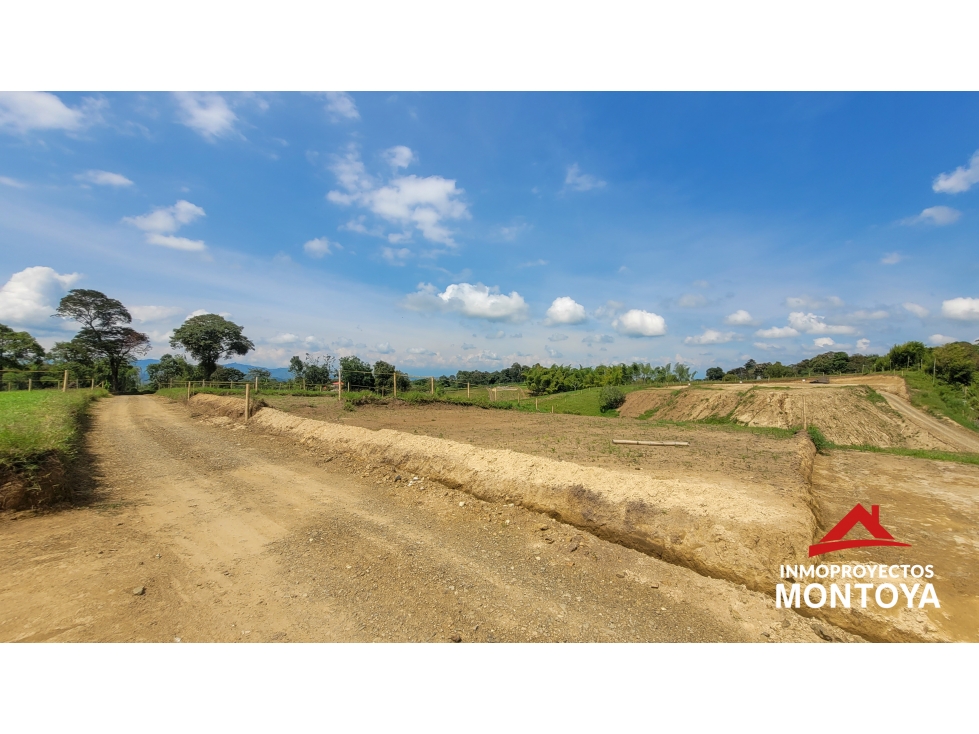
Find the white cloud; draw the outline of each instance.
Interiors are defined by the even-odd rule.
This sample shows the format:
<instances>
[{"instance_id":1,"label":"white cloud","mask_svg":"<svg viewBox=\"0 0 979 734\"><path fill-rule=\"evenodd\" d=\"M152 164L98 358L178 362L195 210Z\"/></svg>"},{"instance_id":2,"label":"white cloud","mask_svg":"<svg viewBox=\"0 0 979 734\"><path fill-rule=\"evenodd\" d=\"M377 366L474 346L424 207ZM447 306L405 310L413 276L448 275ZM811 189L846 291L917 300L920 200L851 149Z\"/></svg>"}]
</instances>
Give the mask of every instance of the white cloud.
<instances>
[{"instance_id":1,"label":"white cloud","mask_svg":"<svg viewBox=\"0 0 979 734\"><path fill-rule=\"evenodd\" d=\"M523 298L515 291L507 295L500 294L497 287L490 288L482 284L459 283L450 285L440 294L432 284L421 284L418 291L405 297L405 306L412 310L454 312L470 318L484 319L490 321L518 322L526 319L528 308Z\"/></svg>"},{"instance_id":2,"label":"white cloud","mask_svg":"<svg viewBox=\"0 0 979 734\"><path fill-rule=\"evenodd\" d=\"M134 320L145 323L158 321L173 317L181 313L183 309L178 307L151 306L135 306L128 309Z\"/></svg>"},{"instance_id":3,"label":"white cloud","mask_svg":"<svg viewBox=\"0 0 979 734\"><path fill-rule=\"evenodd\" d=\"M355 120L360 119L359 112L353 99L347 92L326 92L325 96L327 100L326 110L334 121L341 119Z\"/></svg>"},{"instance_id":4,"label":"white cloud","mask_svg":"<svg viewBox=\"0 0 979 734\"><path fill-rule=\"evenodd\" d=\"M469 350L476 349L476 345L469 343L463 343L460 347L464 350Z\"/></svg>"},{"instance_id":5,"label":"white cloud","mask_svg":"<svg viewBox=\"0 0 979 734\"><path fill-rule=\"evenodd\" d=\"M849 334L856 333L854 327L843 325L835 325L827 324L823 321L823 317L811 313L793 312L788 317L789 325L800 332L814 334Z\"/></svg>"},{"instance_id":6,"label":"white cloud","mask_svg":"<svg viewBox=\"0 0 979 734\"><path fill-rule=\"evenodd\" d=\"M100 170L89 170L81 174L76 175L75 179L83 182L105 186L124 187L133 185L133 181L129 179L121 174Z\"/></svg>"},{"instance_id":7,"label":"white cloud","mask_svg":"<svg viewBox=\"0 0 979 734\"><path fill-rule=\"evenodd\" d=\"M398 145L385 150L381 155L396 172L400 168L406 168L417 159L415 154L408 146Z\"/></svg>"},{"instance_id":8,"label":"white cloud","mask_svg":"<svg viewBox=\"0 0 979 734\"><path fill-rule=\"evenodd\" d=\"M729 332L723 333L719 331L711 329L706 329L701 335L695 336L689 336L684 339L684 343L695 345L720 344L727 343L736 339L738 335L734 332Z\"/></svg>"},{"instance_id":9,"label":"white cloud","mask_svg":"<svg viewBox=\"0 0 979 734\"><path fill-rule=\"evenodd\" d=\"M961 193L969 190L974 184L979 183L979 151L975 151L967 167L960 166L951 173L944 173L937 176L934 181L932 187L935 192L942 193Z\"/></svg>"},{"instance_id":10,"label":"white cloud","mask_svg":"<svg viewBox=\"0 0 979 734\"><path fill-rule=\"evenodd\" d=\"M560 352L545 344L544 348L545 352L553 359L560 359L564 355Z\"/></svg>"},{"instance_id":11,"label":"white cloud","mask_svg":"<svg viewBox=\"0 0 979 734\"><path fill-rule=\"evenodd\" d=\"M860 353L867 351L870 345L870 340L866 338L861 338L856 342L856 346Z\"/></svg>"},{"instance_id":12,"label":"white cloud","mask_svg":"<svg viewBox=\"0 0 979 734\"><path fill-rule=\"evenodd\" d=\"M490 333L485 335L485 338L491 340L496 339L500 339L505 338L506 335L504 331L500 330L495 331L497 332Z\"/></svg>"},{"instance_id":13,"label":"white cloud","mask_svg":"<svg viewBox=\"0 0 979 734\"><path fill-rule=\"evenodd\" d=\"M958 220L961 216L962 212L953 208L940 205L924 209L919 215L902 220L901 224L908 225L912 225L922 223L927 223L939 226L944 226L952 224Z\"/></svg>"},{"instance_id":14,"label":"white cloud","mask_svg":"<svg viewBox=\"0 0 979 734\"><path fill-rule=\"evenodd\" d=\"M292 344L300 341L300 336L290 333L283 333L268 339L267 342L274 344Z\"/></svg>"},{"instance_id":15,"label":"white cloud","mask_svg":"<svg viewBox=\"0 0 979 734\"><path fill-rule=\"evenodd\" d=\"M830 346L833 346L835 343L833 339L829 337L821 337L813 340L814 347L823 348Z\"/></svg>"},{"instance_id":16,"label":"white cloud","mask_svg":"<svg viewBox=\"0 0 979 734\"><path fill-rule=\"evenodd\" d=\"M584 307L569 297L556 297L546 312L546 318L544 323L548 325L563 324L569 325L582 323L588 318Z\"/></svg>"},{"instance_id":17,"label":"white cloud","mask_svg":"<svg viewBox=\"0 0 979 734\"><path fill-rule=\"evenodd\" d=\"M0 128L17 133L23 133L32 130L59 130L74 131L82 128L98 119L98 111L105 103L89 98L84 99L80 108L68 108L56 95L44 92L0 92Z\"/></svg>"},{"instance_id":18,"label":"white cloud","mask_svg":"<svg viewBox=\"0 0 979 734\"><path fill-rule=\"evenodd\" d=\"M554 333L548 337L548 341L555 342L563 341L568 339L567 335L560 333Z\"/></svg>"},{"instance_id":19,"label":"white cloud","mask_svg":"<svg viewBox=\"0 0 979 734\"><path fill-rule=\"evenodd\" d=\"M725 323L731 325L752 325L754 321L748 311L740 309L735 312L727 316L724 320Z\"/></svg>"},{"instance_id":20,"label":"white cloud","mask_svg":"<svg viewBox=\"0 0 979 734\"><path fill-rule=\"evenodd\" d=\"M604 187L607 183L590 174L582 174L577 163L576 163L569 167L568 166L565 182L566 187L576 191L587 191L592 189Z\"/></svg>"},{"instance_id":21,"label":"white cloud","mask_svg":"<svg viewBox=\"0 0 979 734\"><path fill-rule=\"evenodd\" d=\"M34 266L13 274L0 290L0 321L9 325L39 325L50 326L51 322L49 318L55 311L58 300L81 277L78 273L60 274L50 267Z\"/></svg>"},{"instance_id":22,"label":"white cloud","mask_svg":"<svg viewBox=\"0 0 979 734\"><path fill-rule=\"evenodd\" d=\"M234 126L238 119L223 97L217 94L205 93L177 92L174 96L178 105L178 121L195 131L207 140L213 142L220 137L239 136Z\"/></svg>"},{"instance_id":23,"label":"white cloud","mask_svg":"<svg viewBox=\"0 0 979 734\"><path fill-rule=\"evenodd\" d=\"M197 316L205 315L215 313L209 310L203 309L197 309L186 316L184 320ZM225 318L230 318L232 314L228 312L220 312L216 314Z\"/></svg>"},{"instance_id":24,"label":"white cloud","mask_svg":"<svg viewBox=\"0 0 979 734\"><path fill-rule=\"evenodd\" d=\"M24 189L28 186L22 182L15 179L4 176L0 176L0 184L10 187L15 188Z\"/></svg>"},{"instance_id":25,"label":"white cloud","mask_svg":"<svg viewBox=\"0 0 979 734\"><path fill-rule=\"evenodd\" d=\"M961 297L943 301L942 306L942 313L945 317L958 320L979 320L979 298L972 298Z\"/></svg>"},{"instance_id":26,"label":"white cloud","mask_svg":"<svg viewBox=\"0 0 979 734\"><path fill-rule=\"evenodd\" d=\"M395 351L388 342L383 342L375 345L375 351L380 354L391 354L395 352Z\"/></svg>"},{"instance_id":27,"label":"white cloud","mask_svg":"<svg viewBox=\"0 0 979 734\"><path fill-rule=\"evenodd\" d=\"M838 297L834 296L827 297L823 300L815 299L808 296L790 297L786 299L786 306L793 308L810 308L812 309L824 307L831 307L838 308L845 305L844 301Z\"/></svg>"},{"instance_id":28,"label":"white cloud","mask_svg":"<svg viewBox=\"0 0 979 734\"><path fill-rule=\"evenodd\" d=\"M622 334L631 337L651 337L664 335L666 331L666 323L662 317L654 313L633 308L613 321L612 327Z\"/></svg>"},{"instance_id":29,"label":"white cloud","mask_svg":"<svg viewBox=\"0 0 979 734\"><path fill-rule=\"evenodd\" d=\"M397 248L383 247L381 251L383 259L392 265L399 266L405 265L405 261L413 255L410 250L406 248Z\"/></svg>"},{"instance_id":30,"label":"white cloud","mask_svg":"<svg viewBox=\"0 0 979 734\"><path fill-rule=\"evenodd\" d=\"M606 335L588 335L582 338L581 342L589 345L600 344L609 344L614 343L614 338L610 335Z\"/></svg>"},{"instance_id":31,"label":"white cloud","mask_svg":"<svg viewBox=\"0 0 979 734\"><path fill-rule=\"evenodd\" d=\"M437 353L422 347L412 347L405 350L407 354L414 355L419 355L432 356Z\"/></svg>"},{"instance_id":32,"label":"white cloud","mask_svg":"<svg viewBox=\"0 0 979 734\"><path fill-rule=\"evenodd\" d=\"M131 224L144 231L147 243L184 251L201 251L207 248L203 241L174 236L169 234L205 215L203 208L181 199L174 206L155 209L150 213L134 217L124 217L122 221Z\"/></svg>"},{"instance_id":33,"label":"white cloud","mask_svg":"<svg viewBox=\"0 0 979 734\"><path fill-rule=\"evenodd\" d=\"M764 351L781 350L783 347L780 345L764 343L765 342L754 342L753 346Z\"/></svg>"},{"instance_id":34,"label":"white cloud","mask_svg":"<svg viewBox=\"0 0 979 734\"><path fill-rule=\"evenodd\" d=\"M791 327L774 327L767 329L762 329L755 332L755 336L766 338L785 338L797 336L799 335L799 331Z\"/></svg>"},{"instance_id":35,"label":"white cloud","mask_svg":"<svg viewBox=\"0 0 979 734\"><path fill-rule=\"evenodd\" d=\"M888 253L880 259L881 264L890 265L896 264L903 260L903 256L896 252L892 253Z\"/></svg>"},{"instance_id":36,"label":"white cloud","mask_svg":"<svg viewBox=\"0 0 979 734\"><path fill-rule=\"evenodd\" d=\"M901 305L906 309L920 318L924 318L928 316L930 312L924 307L912 302L906 302Z\"/></svg>"},{"instance_id":37,"label":"white cloud","mask_svg":"<svg viewBox=\"0 0 979 734\"><path fill-rule=\"evenodd\" d=\"M889 312L882 310L869 311L865 310L859 310L847 315L847 318L858 321L867 320L879 320L888 318L890 316Z\"/></svg>"},{"instance_id":38,"label":"white cloud","mask_svg":"<svg viewBox=\"0 0 979 734\"><path fill-rule=\"evenodd\" d=\"M328 200L337 204L362 206L381 218L404 227L414 227L429 241L455 246L451 231L445 226L444 220L470 219L468 207L460 198L465 191L456 187L456 181L438 176L419 177L412 175L395 178L380 186L368 175L355 147L351 146L344 157L335 159L331 169L346 192L330 191L327 195Z\"/></svg>"},{"instance_id":39,"label":"white cloud","mask_svg":"<svg viewBox=\"0 0 979 734\"><path fill-rule=\"evenodd\" d=\"M684 294L677 300L677 305L684 308L695 308L704 306L707 302L706 298L701 294Z\"/></svg>"},{"instance_id":40,"label":"white cloud","mask_svg":"<svg viewBox=\"0 0 979 734\"><path fill-rule=\"evenodd\" d=\"M304 252L308 255L315 258L321 258L326 255L332 254L331 248L334 247L338 249L343 249L340 245L332 242L325 237L321 237L312 239L304 243L303 248Z\"/></svg>"},{"instance_id":41,"label":"white cloud","mask_svg":"<svg viewBox=\"0 0 979 734\"><path fill-rule=\"evenodd\" d=\"M936 345L942 345L953 342L957 341L956 337L952 337L939 334L932 334L928 339L929 343Z\"/></svg>"}]
</instances>

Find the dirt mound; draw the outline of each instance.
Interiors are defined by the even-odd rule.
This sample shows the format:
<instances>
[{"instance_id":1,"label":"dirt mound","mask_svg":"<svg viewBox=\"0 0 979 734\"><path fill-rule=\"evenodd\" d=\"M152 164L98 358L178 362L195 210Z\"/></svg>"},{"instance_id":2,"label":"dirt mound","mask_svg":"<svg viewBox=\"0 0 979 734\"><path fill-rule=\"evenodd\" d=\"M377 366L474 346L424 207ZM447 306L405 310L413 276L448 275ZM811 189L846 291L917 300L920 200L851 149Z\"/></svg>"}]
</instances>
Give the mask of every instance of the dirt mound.
<instances>
[{"instance_id":1,"label":"dirt mound","mask_svg":"<svg viewBox=\"0 0 979 734\"><path fill-rule=\"evenodd\" d=\"M270 431L291 436L304 443L317 442L332 453L352 453L376 464L384 464L456 487L487 501L509 500L581 528L600 537L696 570L705 575L724 578L770 594L772 575L781 563L804 561L816 528L806 486L789 482L785 487L773 488L731 478L711 482L700 479L658 479L542 458L507 450L480 448L458 442L384 429L377 431L304 419L267 408L256 414L252 422ZM227 398L200 394L190 401L196 411L224 411ZM799 451L808 451L809 439L800 438Z\"/></svg>"},{"instance_id":2,"label":"dirt mound","mask_svg":"<svg viewBox=\"0 0 979 734\"><path fill-rule=\"evenodd\" d=\"M698 388L672 392L664 397L664 391L640 391L629 394L620 415L636 417L650 411L652 420L682 421L725 420L746 426L798 429L805 423L819 428L829 441L841 445L864 445L957 451L964 450L946 434L929 428L928 424L896 410L889 399L877 393L867 385L831 385L807 388L754 386L738 390L727 388ZM878 386L895 396L900 393L895 380L904 386L903 379L884 376L877 378Z\"/></svg>"},{"instance_id":3,"label":"dirt mound","mask_svg":"<svg viewBox=\"0 0 979 734\"><path fill-rule=\"evenodd\" d=\"M71 495L63 459L56 454L51 454L30 467L8 467L0 466L0 510L18 510L33 507L47 506L67 499Z\"/></svg>"}]
</instances>

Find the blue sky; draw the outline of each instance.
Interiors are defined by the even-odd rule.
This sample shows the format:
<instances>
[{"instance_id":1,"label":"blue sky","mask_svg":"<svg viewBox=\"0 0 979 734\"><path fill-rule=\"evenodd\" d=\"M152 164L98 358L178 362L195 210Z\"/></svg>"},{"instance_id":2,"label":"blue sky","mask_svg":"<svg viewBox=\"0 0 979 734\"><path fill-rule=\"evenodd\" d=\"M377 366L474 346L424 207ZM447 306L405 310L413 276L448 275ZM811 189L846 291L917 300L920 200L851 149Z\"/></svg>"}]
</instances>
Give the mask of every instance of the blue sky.
<instances>
[{"instance_id":1,"label":"blue sky","mask_svg":"<svg viewBox=\"0 0 979 734\"><path fill-rule=\"evenodd\" d=\"M747 360L791 362L829 349L878 354L909 338L931 343L979 337L979 94L357 93L87 94L0 93L0 322L35 333L46 346L71 336L71 326L49 318L60 297L71 287L95 288L123 301L153 341L153 357L169 351L167 334L192 312L222 312L243 326L258 348L243 361L277 367L308 351L386 360L416 374L448 373L460 368L497 369L512 363L686 362L701 372L714 364L730 368Z\"/></svg>"}]
</instances>

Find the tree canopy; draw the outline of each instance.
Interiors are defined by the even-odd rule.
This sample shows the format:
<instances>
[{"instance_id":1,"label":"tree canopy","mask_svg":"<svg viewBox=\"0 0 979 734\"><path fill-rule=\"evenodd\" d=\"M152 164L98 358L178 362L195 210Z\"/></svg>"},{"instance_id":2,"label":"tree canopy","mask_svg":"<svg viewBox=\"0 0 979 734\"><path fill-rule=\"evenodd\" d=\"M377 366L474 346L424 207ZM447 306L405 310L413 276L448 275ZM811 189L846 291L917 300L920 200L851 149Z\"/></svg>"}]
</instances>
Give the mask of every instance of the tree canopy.
<instances>
[{"instance_id":1,"label":"tree canopy","mask_svg":"<svg viewBox=\"0 0 979 734\"><path fill-rule=\"evenodd\" d=\"M133 319L121 302L98 291L86 289L73 289L62 298L55 315L81 323L81 328L64 351L68 352L81 363L93 363L101 360L105 361L112 390L118 392L121 388L121 377L123 368L128 366L132 360L147 353L151 345L148 336L127 326Z\"/></svg>"},{"instance_id":2,"label":"tree canopy","mask_svg":"<svg viewBox=\"0 0 979 734\"><path fill-rule=\"evenodd\" d=\"M30 365L39 366L45 356L45 351L30 333L23 331L15 331L4 324L0 324L0 369L23 369Z\"/></svg>"},{"instance_id":3,"label":"tree canopy","mask_svg":"<svg viewBox=\"0 0 979 734\"><path fill-rule=\"evenodd\" d=\"M254 348L254 343L244 335L242 327L216 314L204 314L188 318L174 333L170 341L171 347L183 349L199 361L203 379L210 379L217 365L218 359L245 355Z\"/></svg>"}]
</instances>

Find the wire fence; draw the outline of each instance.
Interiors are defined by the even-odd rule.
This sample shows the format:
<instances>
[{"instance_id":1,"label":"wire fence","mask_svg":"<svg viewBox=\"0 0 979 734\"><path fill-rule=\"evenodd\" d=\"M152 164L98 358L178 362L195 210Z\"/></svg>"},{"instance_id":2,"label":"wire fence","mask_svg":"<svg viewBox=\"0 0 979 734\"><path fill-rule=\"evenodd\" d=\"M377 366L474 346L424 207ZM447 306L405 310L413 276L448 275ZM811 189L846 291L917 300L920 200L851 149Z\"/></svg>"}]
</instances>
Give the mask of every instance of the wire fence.
<instances>
[{"instance_id":1,"label":"wire fence","mask_svg":"<svg viewBox=\"0 0 979 734\"><path fill-rule=\"evenodd\" d=\"M103 388L107 384L103 381L97 382L94 378L84 379L72 375L69 370L53 369L19 370L0 369L0 391L17 391L21 390L30 391L45 389L57 389L64 391L71 389L94 389L98 387Z\"/></svg>"}]
</instances>

